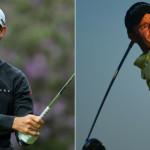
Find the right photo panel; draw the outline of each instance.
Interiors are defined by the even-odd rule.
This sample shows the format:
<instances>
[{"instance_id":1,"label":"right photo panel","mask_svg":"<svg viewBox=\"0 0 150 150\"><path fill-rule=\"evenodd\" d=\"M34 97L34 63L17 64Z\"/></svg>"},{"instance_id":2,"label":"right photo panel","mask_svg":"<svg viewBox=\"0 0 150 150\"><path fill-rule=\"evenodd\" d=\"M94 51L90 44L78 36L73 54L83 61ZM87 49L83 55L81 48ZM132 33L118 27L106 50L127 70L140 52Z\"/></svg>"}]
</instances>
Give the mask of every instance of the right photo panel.
<instances>
[{"instance_id":1,"label":"right photo panel","mask_svg":"<svg viewBox=\"0 0 150 150\"><path fill-rule=\"evenodd\" d=\"M131 0L122 1L118 0L111 1L89 0L76 0L76 81L76 150L148 150L150 141L150 71L150 0L145 0L144 2L136 0L131 1Z\"/></svg>"}]
</instances>

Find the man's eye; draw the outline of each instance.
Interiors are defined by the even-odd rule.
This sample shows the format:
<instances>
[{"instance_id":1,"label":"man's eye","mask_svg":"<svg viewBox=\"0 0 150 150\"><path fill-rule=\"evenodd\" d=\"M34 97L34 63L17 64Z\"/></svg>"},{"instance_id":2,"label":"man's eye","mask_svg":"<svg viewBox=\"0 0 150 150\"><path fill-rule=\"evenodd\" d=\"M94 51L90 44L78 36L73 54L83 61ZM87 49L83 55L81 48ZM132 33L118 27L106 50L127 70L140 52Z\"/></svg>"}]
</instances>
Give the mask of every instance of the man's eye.
<instances>
[{"instance_id":1,"label":"man's eye","mask_svg":"<svg viewBox=\"0 0 150 150\"><path fill-rule=\"evenodd\" d=\"M145 25L141 27L143 28L142 29L146 28L148 26Z\"/></svg>"},{"instance_id":2,"label":"man's eye","mask_svg":"<svg viewBox=\"0 0 150 150\"><path fill-rule=\"evenodd\" d=\"M147 28L149 26L147 24L143 26L139 29L142 30L143 30Z\"/></svg>"}]
</instances>

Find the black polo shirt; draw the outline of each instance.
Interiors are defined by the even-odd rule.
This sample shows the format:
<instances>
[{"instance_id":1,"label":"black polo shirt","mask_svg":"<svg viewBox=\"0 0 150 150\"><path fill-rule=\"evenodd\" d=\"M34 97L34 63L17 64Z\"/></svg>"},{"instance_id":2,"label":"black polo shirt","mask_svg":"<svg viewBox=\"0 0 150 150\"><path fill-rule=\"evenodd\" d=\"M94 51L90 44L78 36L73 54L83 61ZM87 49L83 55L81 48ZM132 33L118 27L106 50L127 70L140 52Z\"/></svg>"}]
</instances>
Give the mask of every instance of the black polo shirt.
<instances>
[{"instance_id":1,"label":"black polo shirt","mask_svg":"<svg viewBox=\"0 0 150 150\"><path fill-rule=\"evenodd\" d=\"M24 116L28 114L33 114L33 104L31 88L30 87L27 79L23 72L22 72L18 69L14 67L8 63L2 60L0 60L0 150L14 150L13 146L10 141L11 133L15 131L13 129L12 131L12 126L15 116Z\"/></svg>"}]
</instances>

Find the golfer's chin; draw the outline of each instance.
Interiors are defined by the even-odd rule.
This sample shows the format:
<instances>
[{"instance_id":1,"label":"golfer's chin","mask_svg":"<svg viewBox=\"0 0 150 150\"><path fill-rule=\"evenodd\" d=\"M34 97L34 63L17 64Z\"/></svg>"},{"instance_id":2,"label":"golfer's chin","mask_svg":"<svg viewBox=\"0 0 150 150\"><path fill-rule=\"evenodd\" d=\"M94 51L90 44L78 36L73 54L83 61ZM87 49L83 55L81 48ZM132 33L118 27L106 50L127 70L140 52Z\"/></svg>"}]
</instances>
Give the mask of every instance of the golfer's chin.
<instances>
[{"instance_id":1,"label":"golfer's chin","mask_svg":"<svg viewBox=\"0 0 150 150\"><path fill-rule=\"evenodd\" d=\"M145 52L145 54L148 53L150 50L150 38L149 40L145 40L145 43L144 41L145 44L140 44L142 45L139 44L140 47L144 54Z\"/></svg>"},{"instance_id":2,"label":"golfer's chin","mask_svg":"<svg viewBox=\"0 0 150 150\"><path fill-rule=\"evenodd\" d=\"M146 54L149 52L150 48L146 47L147 48L142 49L143 53Z\"/></svg>"},{"instance_id":3,"label":"golfer's chin","mask_svg":"<svg viewBox=\"0 0 150 150\"><path fill-rule=\"evenodd\" d=\"M145 48L147 52L150 51L150 39L148 42L147 40L146 47L147 48Z\"/></svg>"}]
</instances>

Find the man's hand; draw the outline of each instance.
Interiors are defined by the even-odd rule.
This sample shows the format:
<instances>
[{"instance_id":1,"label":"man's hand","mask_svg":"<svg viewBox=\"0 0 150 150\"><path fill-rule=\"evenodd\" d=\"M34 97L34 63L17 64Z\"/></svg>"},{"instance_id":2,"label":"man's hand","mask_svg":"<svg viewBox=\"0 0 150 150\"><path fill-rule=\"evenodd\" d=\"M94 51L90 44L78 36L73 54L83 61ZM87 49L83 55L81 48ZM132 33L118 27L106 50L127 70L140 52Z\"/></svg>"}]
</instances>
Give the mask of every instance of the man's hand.
<instances>
[{"instance_id":1,"label":"man's hand","mask_svg":"<svg viewBox=\"0 0 150 150\"><path fill-rule=\"evenodd\" d=\"M20 117L15 117L14 120L12 127L12 129L16 130L24 134L29 134L33 136L38 136L38 132L40 131L40 127L44 124L43 120L40 119L39 116L31 115L26 115L28 116Z\"/></svg>"}]
</instances>

